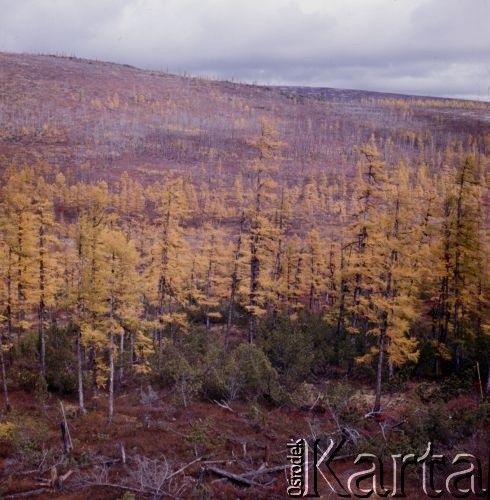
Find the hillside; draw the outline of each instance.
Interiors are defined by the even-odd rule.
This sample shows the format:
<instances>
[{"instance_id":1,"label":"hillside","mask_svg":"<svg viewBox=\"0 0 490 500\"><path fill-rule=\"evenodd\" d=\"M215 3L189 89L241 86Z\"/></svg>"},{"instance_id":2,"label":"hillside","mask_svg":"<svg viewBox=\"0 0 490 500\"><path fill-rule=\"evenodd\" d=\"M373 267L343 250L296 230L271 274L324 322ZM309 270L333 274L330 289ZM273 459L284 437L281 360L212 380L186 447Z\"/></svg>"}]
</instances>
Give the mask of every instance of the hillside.
<instances>
[{"instance_id":1,"label":"hillside","mask_svg":"<svg viewBox=\"0 0 490 500\"><path fill-rule=\"evenodd\" d=\"M383 146L387 161L395 162L402 157L442 161L437 157L455 141L462 141L465 147L476 147L479 152L488 152L490 127L490 103L414 97L348 90L284 87L264 87L178 76L109 63L64 57L0 54L0 154L19 163L35 161L40 158L59 167L70 181L89 175L92 180L108 178L125 170L136 171L145 182L159 176L157 172L178 172L192 175L196 184L204 174L214 176L219 161L227 184L253 154L247 141L258 133L260 117L267 116L273 121L285 146L280 164L280 177L290 182L301 183L308 175L351 173L357 159L354 147L365 143L373 133Z\"/></svg>"}]
</instances>

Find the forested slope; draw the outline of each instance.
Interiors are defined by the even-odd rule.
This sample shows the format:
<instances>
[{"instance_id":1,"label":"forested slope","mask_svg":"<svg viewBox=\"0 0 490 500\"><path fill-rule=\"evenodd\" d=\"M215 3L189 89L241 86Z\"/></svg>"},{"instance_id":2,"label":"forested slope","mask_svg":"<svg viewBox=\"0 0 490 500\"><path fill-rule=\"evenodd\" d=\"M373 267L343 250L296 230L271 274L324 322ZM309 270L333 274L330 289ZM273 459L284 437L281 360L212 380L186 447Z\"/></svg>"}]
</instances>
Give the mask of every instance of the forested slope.
<instances>
[{"instance_id":1,"label":"forested slope","mask_svg":"<svg viewBox=\"0 0 490 500\"><path fill-rule=\"evenodd\" d=\"M76 394L81 413L85 411L87 397L106 391L109 422L115 418L114 393L123 392L126 383L156 383L181 390L185 406L190 398L200 397L218 401L263 397L273 405L294 405L294 394L305 381L344 375L374 388L373 412L383 411L383 384L412 377L429 377L441 382L453 373L477 382L475 368L478 362L482 390L490 391L489 226L488 194L490 133L490 107L486 103L389 95L347 90L261 87L150 72L113 64L56 57L0 54L0 265L1 359L4 407L9 407L9 386Z\"/></svg>"}]
</instances>

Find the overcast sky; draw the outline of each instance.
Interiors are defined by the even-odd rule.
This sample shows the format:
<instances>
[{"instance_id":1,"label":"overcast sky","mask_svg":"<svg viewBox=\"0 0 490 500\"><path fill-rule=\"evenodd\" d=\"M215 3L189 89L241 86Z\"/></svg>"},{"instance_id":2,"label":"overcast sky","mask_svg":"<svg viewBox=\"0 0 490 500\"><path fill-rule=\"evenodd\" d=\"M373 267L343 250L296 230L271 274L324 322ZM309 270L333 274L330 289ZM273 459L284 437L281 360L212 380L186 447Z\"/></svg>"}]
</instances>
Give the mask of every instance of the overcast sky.
<instances>
[{"instance_id":1,"label":"overcast sky","mask_svg":"<svg viewBox=\"0 0 490 500\"><path fill-rule=\"evenodd\" d=\"M62 54L131 64L143 68L182 72L257 83L303 85L373 90L401 93L490 100L490 0L0 0L0 51Z\"/></svg>"}]
</instances>

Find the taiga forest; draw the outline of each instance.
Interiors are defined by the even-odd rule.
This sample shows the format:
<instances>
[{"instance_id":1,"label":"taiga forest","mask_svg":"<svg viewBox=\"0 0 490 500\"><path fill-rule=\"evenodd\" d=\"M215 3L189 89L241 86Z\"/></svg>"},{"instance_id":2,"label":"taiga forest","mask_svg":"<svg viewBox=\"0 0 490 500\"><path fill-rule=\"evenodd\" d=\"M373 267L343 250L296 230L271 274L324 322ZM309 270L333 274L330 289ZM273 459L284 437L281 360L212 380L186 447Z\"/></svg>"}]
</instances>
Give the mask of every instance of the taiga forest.
<instances>
[{"instance_id":1,"label":"taiga forest","mask_svg":"<svg viewBox=\"0 0 490 500\"><path fill-rule=\"evenodd\" d=\"M41 498L285 498L287 442L292 439L347 439L341 454L350 457L363 452L386 458L397 452L423 453L429 442L448 456L461 449L487 461L490 402L490 103L337 89L256 85L164 73L73 57L0 53L0 493L5 499L37 494ZM418 482L416 469L407 473L407 489ZM341 458L335 467L340 477L349 467Z\"/></svg>"}]
</instances>

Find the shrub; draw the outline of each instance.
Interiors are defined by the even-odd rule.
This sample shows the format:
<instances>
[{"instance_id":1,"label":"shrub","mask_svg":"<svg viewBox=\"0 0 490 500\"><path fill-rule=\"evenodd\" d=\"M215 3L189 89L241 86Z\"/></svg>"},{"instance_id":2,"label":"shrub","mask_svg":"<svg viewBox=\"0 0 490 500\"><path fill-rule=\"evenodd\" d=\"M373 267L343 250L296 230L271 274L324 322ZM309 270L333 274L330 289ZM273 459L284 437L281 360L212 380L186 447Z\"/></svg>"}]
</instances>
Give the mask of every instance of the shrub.
<instances>
[{"instance_id":1,"label":"shrub","mask_svg":"<svg viewBox=\"0 0 490 500\"><path fill-rule=\"evenodd\" d=\"M313 339L307 328L302 327L297 323L293 323L286 317L280 317L276 322L274 327L267 324L263 325L261 332L264 350L273 367L278 370L287 385L295 382L304 380L310 373L314 364L315 358L314 354L315 350Z\"/></svg>"},{"instance_id":2,"label":"shrub","mask_svg":"<svg viewBox=\"0 0 490 500\"><path fill-rule=\"evenodd\" d=\"M46 332L46 386L42 391L53 391L65 393L74 393L77 389L76 359L73 349L72 328L58 328L54 327ZM39 379L38 332L26 332L16 347L17 369L17 382L20 388L30 392L34 390L38 393L41 389Z\"/></svg>"},{"instance_id":3,"label":"shrub","mask_svg":"<svg viewBox=\"0 0 490 500\"><path fill-rule=\"evenodd\" d=\"M453 374L445 379L440 383L436 384L424 383L420 384L416 391L421 400L426 403L438 401L442 401L446 402L450 400L473 391L472 381L473 379L473 370L466 370L458 376Z\"/></svg>"},{"instance_id":4,"label":"shrub","mask_svg":"<svg viewBox=\"0 0 490 500\"><path fill-rule=\"evenodd\" d=\"M77 388L77 365L76 358L73 347L74 345L74 333L71 327L65 328L53 328L49 330L47 334L46 353L46 381L48 386L48 390L69 394L76 392Z\"/></svg>"},{"instance_id":5,"label":"shrub","mask_svg":"<svg viewBox=\"0 0 490 500\"><path fill-rule=\"evenodd\" d=\"M167 339L163 340L162 352L155 354L153 361L154 369L161 383L165 386L171 386L177 382L181 378L183 374L187 374L191 369L190 365L177 347L169 340Z\"/></svg>"},{"instance_id":6,"label":"shrub","mask_svg":"<svg viewBox=\"0 0 490 500\"><path fill-rule=\"evenodd\" d=\"M232 352L228 362L226 371L228 384L238 383L240 395L244 397L253 397L268 396L274 400L279 391L278 376L277 372L272 366L268 358L260 348L251 344L241 344Z\"/></svg>"},{"instance_id":7,"label":"shrub","mask_svg":"<svg viewBox=\"0 0 490 500\"><path fill-rule=\"evenodd\" d=\"M409 448L415 452L422 453L427 446L428 441L451 447L454 442L456 437L452 421L444 403L440 400L425 407L419 408L414 408L407 416L406 423L403 427L406 434L406 440L409 444Z\"/></svg>"},{"instance_id":8,"label":"shrub","mask_svg":"<svg viewBox=\"0 0 490 500\"><path fill-rule=\"evenodd\" d=\"M203 420L199 419L193 422L191 426L190 430L184 439L188 445L192 447L195 455L197 456L205 452L209 449L210 443L210 428L213 421L208 418Z\"/></svg>"},{"instance_id":9,"label":"shrub","mask_svg":"<svg viewBox=\"0 0 490 500\"><path fill-rule=\"evenodd\" d=\"M201 395L205 398L212 400L234 400L237 396L238 388L237 384L233 384L233 380L228 377L226 367L225 358L224 356L220 358L220 363L210 363L203 372L203 377L201 391Z\"/></svg>"},{"instance_id":10,"label":"shrub","mask_svg":"<svg viewBox=\"0 0 490 500\"><path fill-rule=\"evenodd\" d=\"M170 340L166 339L163 346L162 352L154 356L154 370L157 374L159 381L164 385L177 389L184 405L187 406L188 399L200 391L202 381L202 377L200 376L199 367L191 364L180 350Z\"/></svg>"}]
</instances>

